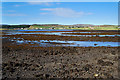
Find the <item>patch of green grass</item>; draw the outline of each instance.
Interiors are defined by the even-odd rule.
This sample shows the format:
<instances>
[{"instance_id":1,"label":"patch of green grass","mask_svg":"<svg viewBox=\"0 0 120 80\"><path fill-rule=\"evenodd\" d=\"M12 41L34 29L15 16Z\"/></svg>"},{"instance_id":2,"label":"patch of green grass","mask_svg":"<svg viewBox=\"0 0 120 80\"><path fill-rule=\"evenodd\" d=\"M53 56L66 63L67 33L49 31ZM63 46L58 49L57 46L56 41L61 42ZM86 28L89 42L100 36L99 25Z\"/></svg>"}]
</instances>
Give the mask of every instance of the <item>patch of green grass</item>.
<instances>
[{"instance_id":1,"label":"patch of green grass","mask_svg":"<svg viewBox=\"0 0 120 80\"><path fill-rule=\"evenodd\" d=\"M119 26L112 26L108 27L95 27L89 28L91 27L79 28L71 28L69 29L74 29L87 30L119 30L118 27Z\"/></svg>"},{"instance_id":2,"label":"patch of green grass","mask_svg":"<svg viewBox=\"0 0 120 80\"><path fill-rule=\"evenodd\" d=\"M119 26L114 26L100 27L96 27L98 26L93 27L89 27L77 28L71 28L63 26L42 26L34 25L29 28L30 29L34 29L38 28L38 29L42 28L43 29L52 29L50 28L59 29L73 29L86 30L119 30L118 27Z\"/></svg>"},{"instance_id":3,"label":"patch of green grass","mask_svg":"<svg viewBox=\"0 0 120 80\"><path fill-rule=\"evenodd\" d=\"M112 26L108 27L96 27L93 29L98 30L118 30L118 26Z\"/></svg>"},{"instance_id":4,"label":"patch of green grass","mask_svg":"<svg viewBox=\"0 0 120 80\"><path fill-rule=\"evenodd\" d=\"M13 29L1 28L0 29L1 30L13 30Z\"/></svg>"},{"instance_id":5,"label":"patch of green grass","mask_svg":"<svg viewBox=\"0 0 120 80\"><path fill-rule=\"evenodd\" d=\"M52 27L47 26L32 26L29 28L33 28L33 29L37 28L48 29Z\"/></svg>"}]
</instances>

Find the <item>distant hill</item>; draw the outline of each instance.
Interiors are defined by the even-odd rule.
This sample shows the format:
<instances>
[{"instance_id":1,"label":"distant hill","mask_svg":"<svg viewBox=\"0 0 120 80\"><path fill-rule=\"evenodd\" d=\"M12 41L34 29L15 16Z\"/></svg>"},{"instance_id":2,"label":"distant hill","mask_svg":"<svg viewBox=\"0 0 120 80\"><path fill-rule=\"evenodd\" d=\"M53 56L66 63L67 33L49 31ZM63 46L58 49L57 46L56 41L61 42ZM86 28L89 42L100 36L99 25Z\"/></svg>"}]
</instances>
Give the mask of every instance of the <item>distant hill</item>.
<instances>
[{"instance_id":1,"label":"distant hill","mask_svg":"<svg viewBox=\"0 0 120 80\"><path fill-rule=\"evenodd\" d=\"M16 28L29 28L31 26L29 25L2 25L2 28L7 28L11 29Z\"/></svg>"},{"instance_id":2,"label":"distant hill","mask_svg":"<svg viewBox=\"0 0 120 80\"><path fill-rule=\"evenodd\" d=\"M38 24L28 25L24 24L20 25L4 25L6 24L2 25L3 30L4 28L7 29L76 29L89 30L116 30L120 29L117 25L99 25L85 24L81 24L67 25L51 24Z\"/></svg>"}]
</instances>

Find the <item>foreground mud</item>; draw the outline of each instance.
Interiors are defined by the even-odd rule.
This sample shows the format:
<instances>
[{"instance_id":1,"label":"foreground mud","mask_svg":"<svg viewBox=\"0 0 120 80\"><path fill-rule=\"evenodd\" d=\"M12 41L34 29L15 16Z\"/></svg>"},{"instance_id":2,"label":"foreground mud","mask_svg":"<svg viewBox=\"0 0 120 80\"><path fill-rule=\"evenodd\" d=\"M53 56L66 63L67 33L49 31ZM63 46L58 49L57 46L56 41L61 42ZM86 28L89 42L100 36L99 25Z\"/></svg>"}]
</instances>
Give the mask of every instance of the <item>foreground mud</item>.
<instances>
[{"instance_id":1,"label":"foreground mud","mask_svg":"<svg viewBox=\"0 0 120 80\"><path fill-rule=\"evenodd\" d=\"M92 38L84 37L84 39L80 37L67 37L51 35L40 35L42 34L36 35L37 34L33 35L3 35L3 37L10 37L8 38L4 38L2 44L2 57L3 63L2 67L3 73L3 79L10 78L40 78L40 79L57 78L99 78L111 80L116 80L119 78L118 71L118 62L120 59L120 58L118 55L119 51L119 47L64 47L60 46L54 47L31 47L34 45L38 45L36 44L20 44L18 45L14 42L9 40L9 38L17 38L21 37L28 40L42 40L46 39L49 40L53 39L68 40L74 40L76 39L81 40L79 39L87 40L91 39L94 40L92 41L97 40L97 38ZM103 39L99 37L98 38L98 40L101 41L108 41L111 39L107 37L106 37ZM118 41L118 37L112 37L111 41ZM60 44L58 43L50 43L53 44ZM34 37L38 36L37 37L37 38Z\"/></svg>"},{"instance_id":2,"label":"foreground mud","mask_svg":"<svg viewBox=\"0 0 120 80\"><path fill-rule=\"evenodd\" d=\"M13 48L5 46L3 46L3 78L18 78L16 77L25 78L111 78L109 79L118 78L118 59L119 61L118 52L118 48L102 47L97 48L93 47L90 48L90 47L85 48L81 47L82 48L74 47L50 47L42 48L42 47L38 49L36 48L28 49L30 48Z\"/></svg>"}]
</instances>

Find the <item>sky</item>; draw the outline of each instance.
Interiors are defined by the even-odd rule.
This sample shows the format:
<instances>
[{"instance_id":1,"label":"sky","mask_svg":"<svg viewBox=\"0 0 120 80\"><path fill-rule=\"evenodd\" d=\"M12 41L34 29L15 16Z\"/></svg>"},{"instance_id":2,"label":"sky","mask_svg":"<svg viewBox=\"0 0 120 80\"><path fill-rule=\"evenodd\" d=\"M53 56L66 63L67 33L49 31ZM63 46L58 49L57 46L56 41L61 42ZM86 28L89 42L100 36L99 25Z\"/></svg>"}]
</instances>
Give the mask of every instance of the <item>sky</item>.
<instances>
[{"instance_id":1,"label":"sky","mask_svg":"<svg viewBox=\"0 0 120 80\"><path fill-rule=\"evenodd\" d=\"M2 2L119 2L119 0L2 0Z\"/></svg>"},{"instance_id":2,"label":"sky","mask_svg":"<svg viewBox=\"0 0 120 80\"><path fill-rule=\"evenodd\" d=\"M89 24L102 25L106 24L117 25L118 23L118 2L2 2L2 24L62 24L66 25L77 24Z\"/></svg>"}]
</instances>

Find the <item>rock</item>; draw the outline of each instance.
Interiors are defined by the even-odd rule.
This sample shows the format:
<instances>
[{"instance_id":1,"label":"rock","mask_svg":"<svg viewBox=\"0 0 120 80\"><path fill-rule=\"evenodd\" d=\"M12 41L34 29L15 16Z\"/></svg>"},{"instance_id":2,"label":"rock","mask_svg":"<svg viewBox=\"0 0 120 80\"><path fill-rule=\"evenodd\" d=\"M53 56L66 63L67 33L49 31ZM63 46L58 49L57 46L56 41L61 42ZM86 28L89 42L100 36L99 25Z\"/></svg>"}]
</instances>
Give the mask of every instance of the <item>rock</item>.
<instances>
[{"instance_id":1,"label":"rock","mask_svg":"<svg viewBox=\"0 0 120 80\"><path fill-rule=\"evenodd\" d=\"M94 44L96 46L99 44Z\"/></svg>"},{"instance_id":2,"label":"rock","mask_svg":"<svg viewBox=\"0 0 120 80\"><path fill-rule=\"evenodd\" d=\"M104 63L104 62L101 58L100 61L99 59L97 63L100 64Z\"/></svg>"},{"instance_id":3,"label":"rock","mask_svg":"<svg viewBox=\"0 0 120 80\"><path fill-rule=\"evenodd\" d=\"M114 61L118 61L119 60L117 55L113 60Z\"/></svg>"},{"instance_id":4,"label":"rock","mask_svg":"<svg viewBox=\"0 0 120 80\"><path fill-rule=\"evenodd\" d=\"M40 77L44 75L42 74L39 74L35 75L35 77Z\"/></svg>"},{"instance_id":5,"label":"rock","mask_svg":"<svg viewBox=\"0 0 120 80\"><path fill-rule=\"evenodd\" d=\"M98 59L98 64L102 66L109 66L113 65L113 63L109 61L106 61L106 62L101 59L99 61Z\"/></svg>"},{"instance_id":6,"label":"rock","mask_svg":"<svg viewBox=\"0 0 120 80\"><path fill-rule=\"evenodd\" d=\"M8 64L7 63L3 63L3 67L7 66Z\"/></svg>"},{"instance_id":7,"label":"rock","mask_svg":"<svg viewBox=\"0 0 120 80\"><path fill-rule=\"evenodd\" d=\"M98 74L94 74L95 78L96 77L100 76Z\"/></svg>"},{"instance_id":8,"label":"rock","mask_svg":"<svg viewBox=\"0 0 120 80\"><path fill-rule=\"evenodd\" d=\"M92 67L92 66L88 64L84 66L83 69L83 70L88 71L93 68Z\"/></svg>"},{"instance_id":9,"label":"rock","mask_svg":"<svg viewBox=\"0 0 120 80\"><path fill-rule=\"evenodd\" d=\"M10 65L13 66L14 66L15 63L14 62L10 62Z\"/></svg>"},{"instance_id":10,"label":"rock","mask_svg":"<svg viewBox=\"0 0 120 80\"><path fill-rule=\"evenodd\" d=\"M13 66L17 67L22 65L23 64L15 63L15 65Z\"/></svg>"},{"instance_id":11,"label":"rock","mask_svg":"<svg viewBox=\"0 0 120 80\"><path fill-rule=\"evenodd\" d=\"M13 73L15 72L15 69L14 68L10 68L10 72Z\"/></svg>"},{"instance_id":12,"label":"rock","mask_svg":"<svg viewBox=\"0 0 120 80\"><path fill-rule=\"evenodd\" d=\"M44 74L45 79L46 78L49 78L50 75L48 74Z\"/></svg>"},{"instance_id":13,"label":"rock","mask_svg":"<svg viewBox=\"0 0 120 80\"><path fill-rule=\"evenodd\" d=\"M103 66L109 66L113 65L113 63L109 61L105 61L107 62L104 62Z\"/></svg>"},{"instance_id":14,"label":"rock","mask_svg":"<svg viewBox=\"0 0 120 80\"><path fill-rule=\"evenodd\" d=\"M116 55L116 52L114 51L111 52L112 55Z\"/></svg>"},{"instance_id":15,"label":"rock","mask_svg":"<svg viewBox=\"0 0 120 80\"><path fill-rule=\"evenodd\" d=\"M112 75L108 73L104 73L104 76L106 76L106 78L112 79L114 77Z\"/></svg>"}]
</instances>

